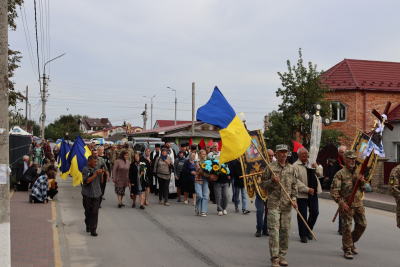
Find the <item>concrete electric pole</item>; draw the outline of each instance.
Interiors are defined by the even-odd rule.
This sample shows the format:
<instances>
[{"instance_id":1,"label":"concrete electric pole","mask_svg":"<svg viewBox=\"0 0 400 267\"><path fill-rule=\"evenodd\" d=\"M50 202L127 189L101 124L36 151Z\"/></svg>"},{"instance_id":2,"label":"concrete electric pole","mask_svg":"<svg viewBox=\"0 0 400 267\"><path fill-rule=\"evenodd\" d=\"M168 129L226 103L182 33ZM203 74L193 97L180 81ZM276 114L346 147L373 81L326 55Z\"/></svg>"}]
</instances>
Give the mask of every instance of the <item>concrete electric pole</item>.
<instances>
[{"instance_id":1,"label":"concrete electric pole","mask_svg":"<svg viewBox=\"0 0 400 267\"><path fill-rule=\"evenodd\" d=\"M157 95L155 95L151 97L145 96L142 97L151 98L151 125L150 129L153 129L153 98ZM147 114L146 115L147 117Z\"/></svg>"},{"instance_id":2,"label":"concrete electric pole","mask_svg":"<svg viewBox=\"0 0 400 267\"><path fill-rule=\"evenodd\" d=\"M0 266L11 266L10 232L10 188L8 176L9 154L9 130L8 99L8 1L2 0L0 6L0 84L0 163L0 173L3 177L0 177L0 252Z\"/></svg>"},{"instance_id":3,"label":"concrete electric pole","mask_svg":"<svg viewBox=\"0 0 400 267\"><path fill-rule=\"evenodd\" d=\"M140 115L143 115L143 130L146 130L147 114L147 102L145 105L145 111Z\"/></svg>"},{"instance_id":4,"label":"concrete electric pole","mask_svg":"<svg viewBox=\"0 0 400 267\"><path fill-rule=\"evenodd\" d=\"M193 81L192 86L192 136L194 136L194 129L195 113L195 84Z\"/></svg>"},{"instance_id":5,"label":"concrete electric pole","mask_svg":"<svg viewBox=\"0 0 400 267\"><path fill-rule=\"evenodd\" d=\"M172 87L166 87L174 91L175 93L175 125L177 125L177 100L176 93L176 89L170 88Z\"/></svg>"}]
</instances>

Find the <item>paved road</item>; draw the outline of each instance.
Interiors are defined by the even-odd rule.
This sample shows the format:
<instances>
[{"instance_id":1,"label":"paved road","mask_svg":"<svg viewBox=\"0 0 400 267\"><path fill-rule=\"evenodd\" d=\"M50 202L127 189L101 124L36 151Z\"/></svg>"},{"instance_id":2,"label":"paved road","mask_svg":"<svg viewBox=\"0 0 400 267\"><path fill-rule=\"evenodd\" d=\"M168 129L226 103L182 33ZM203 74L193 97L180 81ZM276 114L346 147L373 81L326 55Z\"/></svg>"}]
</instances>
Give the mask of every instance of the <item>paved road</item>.
<instances>
[{"instance_id":1,"label":"paved road","mask_svg":"<svg viewBox=\"0 0 400 267\"><path fill-rule=\"evenodd\" d=\"M112 183L108 185L99 218L98 237L92 237L85 230L82 200L79 186L73 189L71 180L63 181L59 179L60 189L58 207L61 211L61 217L66 238L68 250L62 252L62 258L69 254L71 266L192 266L270 266L268 243L268 237L255 238L255 210L254 203L248 203L249 215L236 214L231 202L228 207L228 215L220 217L216 213L216 205L210 204L206 218L195 216L192 205L186 205L170 199L171 207L158 204L158 198L152 194L149 201L151 206L144 210L132 209L129 196L125 196L124 202L126 206L121 209L117 209L117 200ZM299 243L296 214L293 212L292 226L288 253L286 258L291 266L399 266L398 254L400 242L400 231L396 226L394 213L366 208L368 226L365 233L357 244L360 253L351 261L344 259L341 247L341 237L337 233L337 224L331 221L337 207L333 201L320 199L320 215L314 232L318 239L305 244Z\"/></svg>"}]
</instances>

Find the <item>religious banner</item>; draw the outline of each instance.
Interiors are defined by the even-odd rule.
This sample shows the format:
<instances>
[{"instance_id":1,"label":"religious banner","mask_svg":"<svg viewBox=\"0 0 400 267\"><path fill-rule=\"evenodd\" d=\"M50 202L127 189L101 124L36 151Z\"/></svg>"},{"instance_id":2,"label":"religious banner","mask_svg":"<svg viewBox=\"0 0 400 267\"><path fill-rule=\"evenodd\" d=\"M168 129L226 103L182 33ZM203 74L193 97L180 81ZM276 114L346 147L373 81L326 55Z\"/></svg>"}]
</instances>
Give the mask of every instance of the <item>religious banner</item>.
<instances>
[{"instance_id":1,"label":"religious banner","mask_svg":"<svg viewBox=\"0 0 400 267\"><path fill-rule=\"evenodd\" d=\"M252 142L250 146L247 150L241 157L241 160L243 175L250 175L248 174L263 172L266 166L267 166L263 158L259 153ZM256 195L258 193L261 198L265 201L268 196L268 192L260 187L261 179L261 174L252 175L244 177L244 183L248 196L252 202ZM265 158L269 161L269 159L266 146L264 141L264 137L261 130L253 130L248 132L252 140L257 147Z\"/></svg>"},{"instance_id":2,"label":"religious banner","mask_svg":"<svg viewBox=\"0 0 400 267\"><path fill-rule=\"evenodd\" d=\"M357 156L356 165L357 169L360 170L363 164L366 157L364 153L367 148L370 138L367 134L360 130L358 130L358 131L352 146L351 149L355 151ZM365 179L369 184L372 177L377 161L379 157L376 153L372 153L366 170L364 174Z\"/></svg>"}]
</instances>

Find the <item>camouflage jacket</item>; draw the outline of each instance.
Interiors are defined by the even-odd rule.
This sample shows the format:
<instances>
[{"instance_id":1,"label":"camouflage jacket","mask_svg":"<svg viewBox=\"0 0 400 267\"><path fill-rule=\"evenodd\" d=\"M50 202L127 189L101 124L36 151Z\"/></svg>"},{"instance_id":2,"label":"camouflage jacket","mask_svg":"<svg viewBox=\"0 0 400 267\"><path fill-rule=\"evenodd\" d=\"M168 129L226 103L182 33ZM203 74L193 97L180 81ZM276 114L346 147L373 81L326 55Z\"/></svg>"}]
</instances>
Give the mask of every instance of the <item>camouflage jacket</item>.
<instances>
[{"instance_id":1,"label":"camouflage jacket","mask_svg":"<svg viewBox=\"0 0 400 267\"><path fill-rule=\"evenodd\" d=\"M120 153L125 149L115 149L113 155L114 160L115 158L114 162L115 164L115 162L119 157Z\"/></svg>"},{"instance_id":2,"label":"camouflage jacket","mask_svg":"<svg viewBox=\"0 0 400 267\"><path fill-rule=\"evenodd\" d=\"M114 152L116 150L109 149L107 152L106 156L109 158L111 164L114 164L116 160Z\"/></svg>"},{"instance_id":3,"label":"camouflage jacket","mask_svg":"<svg viewBox=\"0 0 400 267\"><path fill-rule=\"evenodd\" d=\"M398 201L400 201L400 188L399 190L400 185L399 181L400 177L400 165L399 165L392 169L392 170L390 174L389 189L390 194Z\"/></svg>"},{"instance_id":4,"label":"camouflage jacket","mask_svg":"<svg viewBox=\"0 0 400 267\"><path fill-rule=\"evenodd\" d=\"M132 163L134 156L134 150L131 148L127 148L129 149L124 148L123 150L127 151L128 153L128 158L127 160L131 163Z\"/></svg>"},{"instance_id":5,"label":"camouflage jacket","mask_svg":"<svg viewBox=\"0 0 400 267\"><path fill-rule=\"evenodd\" d=\"M292 209L292 205L291 200L296 201L297 197L297 174L293 166L289 164L283 166L277 161L270 163L270 166L274 173L279 176L282 185L291 198L290 200L281 188L279 183L272 183L273 175L269 168L265 168L264 172L261 178L261 188L268 190L268 209L277 210L279 211L290 210Z\"/></svg>"},{"instance_id":6,"label":"camouflage jacket","mask_svg":"<svg viewBox=\"0 0 400 267\"><path fill-rule=\"evenodd\" d=\"M349 170L345 167L336 173L332 182L331 186L330 193L334 201L339 204L340 208L344 203L347 203L351 195L354 186L357 180L359 174L359 170ZM360 186L357 191L353 202L351 207L359 207L363 206L362 199L362 194L366 188L366 183L365 181L360 184Z\"/></svg>"}]
</instances>

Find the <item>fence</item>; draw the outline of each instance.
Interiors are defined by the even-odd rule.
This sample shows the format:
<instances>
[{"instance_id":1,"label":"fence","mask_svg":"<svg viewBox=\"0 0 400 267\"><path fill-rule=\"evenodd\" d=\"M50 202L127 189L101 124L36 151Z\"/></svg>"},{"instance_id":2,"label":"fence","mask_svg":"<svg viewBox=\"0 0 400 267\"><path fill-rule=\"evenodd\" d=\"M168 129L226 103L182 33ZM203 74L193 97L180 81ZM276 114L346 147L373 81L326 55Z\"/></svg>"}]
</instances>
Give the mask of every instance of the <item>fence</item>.
<instances>
[{"instance_id":1,"label":"fence","mask_svg":"<svg viewBox=\"0 0 400 267\"><path fill-rule=\"evenodd\" d=\"M24 155L28 155L30 146L32 142L31 138L30 136L10 135L9 138L9 160L13 175L14 173L15 175L15 170L17 166L21 161L22 163L22 158Z\"/></svg>"}]
</instances>

